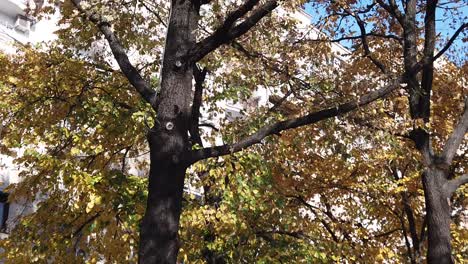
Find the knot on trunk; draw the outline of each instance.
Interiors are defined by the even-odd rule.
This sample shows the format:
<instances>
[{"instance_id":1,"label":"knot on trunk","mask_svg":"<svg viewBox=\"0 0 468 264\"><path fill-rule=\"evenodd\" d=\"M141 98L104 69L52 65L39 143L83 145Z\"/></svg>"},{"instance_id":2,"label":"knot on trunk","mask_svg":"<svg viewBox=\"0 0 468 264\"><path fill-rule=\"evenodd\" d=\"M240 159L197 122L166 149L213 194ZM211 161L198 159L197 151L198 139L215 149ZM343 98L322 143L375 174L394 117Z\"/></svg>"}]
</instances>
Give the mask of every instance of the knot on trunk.
<instances>
[{"instance_id":1,"label":"knot on trunk","mask_svg":"<svg viewBox=\"0 0 468 264\"><path fill-rule=\"evenodd\" d=\"M165 126L166 130L171 131L174 127L174 123L173 123L169 121L170 122L167 122Z\"/></svg>"}]
</instances>

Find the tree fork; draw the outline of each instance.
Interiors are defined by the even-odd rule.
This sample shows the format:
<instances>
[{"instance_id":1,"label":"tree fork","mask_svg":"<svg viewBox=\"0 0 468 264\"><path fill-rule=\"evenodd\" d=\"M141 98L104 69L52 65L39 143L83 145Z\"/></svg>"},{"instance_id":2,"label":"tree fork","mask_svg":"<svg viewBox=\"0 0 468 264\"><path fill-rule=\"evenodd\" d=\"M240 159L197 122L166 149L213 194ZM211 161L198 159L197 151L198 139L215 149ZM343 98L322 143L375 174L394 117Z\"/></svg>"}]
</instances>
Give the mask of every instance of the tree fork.
<instances>
[{"instance_id":1,"label":"tree fork","mask_svg":"<svg viewBox=\"0 0 468 264\"><path fill-rule=\"evenodd\" d=\"M427 262L431 264L453 264L452 252L450 232L451 213L450 198L459 186L468 182L468 176L462 175L455 179L449 180L449 169L458 148L462 142L468 129L468 98L466 98L464 111L457 125L445 144L443 151L440 155L434 154L432 149L430 136L426 131L421 128L417 128L410 133L410 137L421 154L426 168L423 174L423 186L425 195L426 209L427 214L428 242Z\"/></svg>"}]
</instances>

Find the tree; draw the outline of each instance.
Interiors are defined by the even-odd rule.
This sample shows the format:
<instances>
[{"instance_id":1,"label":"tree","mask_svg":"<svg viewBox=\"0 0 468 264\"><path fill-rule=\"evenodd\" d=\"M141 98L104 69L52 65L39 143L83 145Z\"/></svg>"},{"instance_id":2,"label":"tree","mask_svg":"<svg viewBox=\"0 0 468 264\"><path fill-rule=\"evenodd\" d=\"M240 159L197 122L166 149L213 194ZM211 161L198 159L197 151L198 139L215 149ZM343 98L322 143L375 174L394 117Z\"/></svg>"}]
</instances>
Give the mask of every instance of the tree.
<instances>
[{"instance_id":1,"label":"tree","mask_svg":"<svg viewBox=\"0 0 468 264\"><path fill-rule=\"evenodd\" d=\"M435 74L434 60L441 56L467 26L466 22L458 22L456 2L439 3L438 1L405 1L401 5L393 1L376 1L364 6L360 3L347 3L332 2L328 7L335 12L331 16L353 19L358 27L358 36L346 31L341 39L360 39L361 43L363 56L368 57L381 72L386 72L390 70L402 71L408 86L410 115L415 123L409 136L414 142L416 147L420 152L424 166L422 175L426 204L428 232L428 252L427 259L429 263L452 263L450 240L450 209L449 200L457 188L466 182L466 175L454 176L450 169L453 159L463 140L467 130L467 102L458 122L454 125L453 132L449 134L446 143L440 145L440 154L433 154L431 136L424 125L429 123L431 114L431 95L434 86ZM436 18L437 8L444 8L454 15L451 19L461 25L455 26L453 34L436 54L435 50L437 38L436 27ZM381 44L379 38L395 39L399 50L403 56L401 69L379 58L372 50L369 43L378 49L382 46L390 47L389 44ZM373 22L374 11L389 19L388 23L378 24ZM416 74L411 70L421 61L424 65L421 74ZM422 54L418 55L418 47L422 47ZM461 85L465 81L461 79L455 85Z\"/></svg>"},{"instance_id":2,"label":"tree","mask_svg":"<svg viewBox=\"0 0 468 264\"><path fill-rule=\"evenodd\" d=\"M71 213L68 223L76 229L68 235L75 237L97 217L104 218L107 228L101 234L109 235L114 232L113 239L124 233L138 221L131 216L137 210L131 197L144 198L140 179L124 177L127 155L137 155L141 147L145 127L144 116L154 114L153 123L147 134L150 154L150 164L147 205L140 229L139 258L140 263L175 263L179 247L177 238L185 177L189 166L201 160L233 154L260 143L266 138L286 130L296 128L347 113L388 95L421 70L427 69L439 55L418 60L412 53L401 77L386 71L381 75L386 84L378 89L369 86L359 97L335 98L338 105L320 110L309 106L304 114L273 122L264 116L257 119L253 131L229 144L212 147L202 147L199 129L199 115L203 97L203 82L208 70L213 76L230 84L251 84L246 90L248 95L257 84L288 88L288 82L305 85L300 76L298 58L304 54L317 55L319 51L299 42L300 34L292 35L288 43L281 40L281 33L291 30L295 24L279 16L269 17L270 13L280 5L288 11L297 8L305 1L247 1L229 8L227 2L197 1L175 1L152 4L145 2L126 3L104 2L85 2L75 0L65 2L61 7L63 29L59 32L60 42L51 48L48 55L31 51L17 61L3 63L6 74L11 75L3 89L10 95L7 115L13 122L8 123L8 142L9 147L46 144L46 153L30 150L19 161L35 165L25 174L26 180L17 190L17 195L29 192L47 194L50 198L69 197L60 209ZM252 69L227 77L215 73L226 64L226 53L235 58L242 57L254 60L268 70L266 74L254 73ZM95 52L92 58L78 51L89 50L98 38L97 31L103 35L121 71L131 87L120 74L107 65L105 55ZM74 197L71 187L27 190L27 184L37 185L37 178L53 177L55 182L74 182L73 188L85 195ZM140 54L162 58L162 63L148 63L146 68L135 68L125 50L137 49ZM277 49L268 55L274 56L275 51L284 56L272 64L258 49L264 49L266 42ZM155 71L160 70L159 83L142 76L150 70ZM77 211L83 205L94 214L90 219ZM365 37L361 37L366 58L376 61L369 53ZM44 205L33 217L43 220L47 212ZM133 189L117 188L125 181L133 181ZM31 122L15 122L33 113L36 118ZM199 23L206 23L212 30L208 33L199 28ZM71 247L52 238L51 244L67 248ZM112 164L122 159L120 173ZM48 74L27 74L36 68ZM158 35L166 25L168 30L165 38ZM215 16L201 18L202 12L211 12ZM36 86L40 89L36 94L26 88ZM44 236L36 226L31 233ZM95 241L91 243L95 248L106 246ZM30 227L26 218L22 226L26 231ZM119 252L128 259L132 252ZM73 251L69 253L58 258L73 257ZM168 23L160 18L168 14ZM89 259L100 257L91 253ZM192 86L193 78L196 83L194 92ZM409 84L410 91L418 90ZM256 82L258 74L264 78ZM107 185L116 186L105 191ZM119 213L114 217L113 213L116 208ZM147 11L134 13L140 8ZM287 27L279 26L283 21Z\"/></svg>"}]
</instances>

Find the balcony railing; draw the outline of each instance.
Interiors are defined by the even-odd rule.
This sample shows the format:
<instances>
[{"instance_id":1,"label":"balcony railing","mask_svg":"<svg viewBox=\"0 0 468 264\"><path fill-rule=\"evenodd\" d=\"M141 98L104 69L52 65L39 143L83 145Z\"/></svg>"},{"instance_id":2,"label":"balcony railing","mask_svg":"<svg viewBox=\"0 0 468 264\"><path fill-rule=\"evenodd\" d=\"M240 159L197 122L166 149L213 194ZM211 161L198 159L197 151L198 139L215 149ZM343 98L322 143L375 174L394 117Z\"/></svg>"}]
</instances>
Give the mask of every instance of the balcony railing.
<instances>
[{"instance_id":1,"label":"balcony railing","mask_svg":"<svg viewBox=\"0 0 468 264\"><path fill-rule=\"evenodd\" d=\"M10 17L13 17L17 15L24 15L24 10L28 7L27 2L28 4L28 0L1 0L0 3L0 13L2 13Z\"/></svg>"}]
</instances>

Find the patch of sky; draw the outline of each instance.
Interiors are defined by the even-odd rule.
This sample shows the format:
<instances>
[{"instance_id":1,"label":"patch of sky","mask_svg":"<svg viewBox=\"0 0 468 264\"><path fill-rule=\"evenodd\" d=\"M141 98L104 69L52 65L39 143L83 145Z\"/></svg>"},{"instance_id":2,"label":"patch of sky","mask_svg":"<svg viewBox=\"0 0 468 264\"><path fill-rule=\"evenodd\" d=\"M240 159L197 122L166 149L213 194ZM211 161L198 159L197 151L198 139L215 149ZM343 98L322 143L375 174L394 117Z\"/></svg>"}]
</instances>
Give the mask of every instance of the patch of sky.
<instances>
[{"instance_id":1,"label":"patch of sky","mask_svg":"<svg viewBox=\"0 0 468 264\"><path fill-rule=\"evenodd\" d=\"M446 1L439 1L436 13L436 28L438 40L436 48L440 49L444 47L449 40L454 34L464 23L468 23L468 0L448 0ZM323 2L315 1L310 1L303 6L305 10L312 18L311 23L332 39L339 39L344 36L360 36L360 31L357 22L353 17L349 16L339 19L336 27L330 29L326 25L327 21L330 17L330 13L327 9L328 3L324 4ZM462 65L468 61L468 31L467 27L459 35L449 49L445 54L447 58L458 65ZM354 9L365 10L374 2L369 0L358 0L353 6ZM376 19L371 22L365 23L366 33L372 32L375 26L379 23L389 23L383 19L381 20ZM417 16L418 25L422 30L424 26L424 12L420 12ZM349 49L353 49L353 41L345 39L338 42ZM402 5L403 1L396 1L402 13L404 9ZM358 15L365 21L365 14L363 13Z\"/></svg>"}]
</instances>

